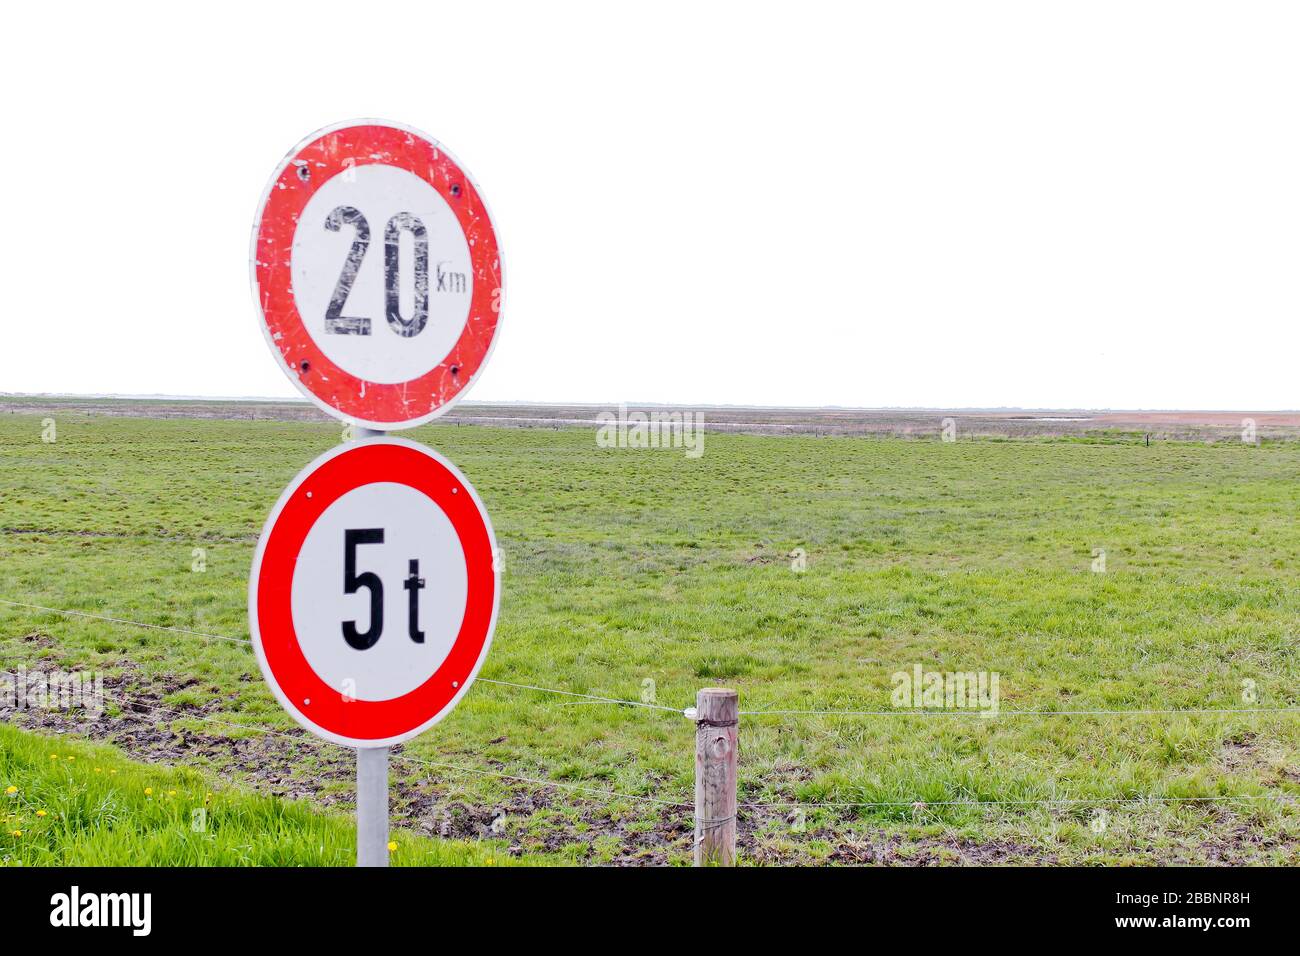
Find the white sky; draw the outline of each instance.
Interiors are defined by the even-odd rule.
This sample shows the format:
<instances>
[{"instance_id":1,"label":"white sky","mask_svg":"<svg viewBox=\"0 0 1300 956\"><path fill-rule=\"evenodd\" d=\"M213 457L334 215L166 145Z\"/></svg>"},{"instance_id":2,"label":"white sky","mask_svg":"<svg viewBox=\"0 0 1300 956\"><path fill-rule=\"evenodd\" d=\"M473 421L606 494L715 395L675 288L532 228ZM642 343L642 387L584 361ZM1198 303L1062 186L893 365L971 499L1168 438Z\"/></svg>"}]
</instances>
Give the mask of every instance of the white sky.
<instances>
[{"instance_id":1,"label":"white sky","mask_svg":"<svg viewBox=\"0 0 1300 956\"><path fill-rule=\"evenodd\" d=\"M264 183L287 150L317 127L369 115L419 126L455 151L486 194L502 241L509 286L500 341L471 398L794 405L1300 408L1300 55L1300 7L1265 3L1100 3L681 4L659 1L636 5L353 3L175 5L11 5L6 9L2 146L4 295L0 390L296 396L262 340L248 286L248 235Z\"/></svg>"}]
</instances>

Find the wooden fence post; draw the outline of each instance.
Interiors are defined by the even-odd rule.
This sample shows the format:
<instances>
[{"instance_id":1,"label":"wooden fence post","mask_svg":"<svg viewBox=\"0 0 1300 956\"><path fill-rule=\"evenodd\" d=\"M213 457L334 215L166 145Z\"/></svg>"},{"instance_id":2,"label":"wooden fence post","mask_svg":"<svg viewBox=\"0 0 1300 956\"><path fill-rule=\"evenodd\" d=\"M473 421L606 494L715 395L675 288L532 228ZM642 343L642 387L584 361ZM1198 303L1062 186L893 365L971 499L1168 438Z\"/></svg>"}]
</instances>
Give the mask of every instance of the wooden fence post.
<instances>
[{"instance_id":1,"label":"wooden fence post","mask_svg":"<svg viewBox=\"0 0 1300 956\"><path fill-rule=\"evenodd\" d=\"M738 719L738 694L734 689L706 688L698 691L696 709L696 761L694 865L732 866L735 862Z\"/></svg>"}]
</instances>

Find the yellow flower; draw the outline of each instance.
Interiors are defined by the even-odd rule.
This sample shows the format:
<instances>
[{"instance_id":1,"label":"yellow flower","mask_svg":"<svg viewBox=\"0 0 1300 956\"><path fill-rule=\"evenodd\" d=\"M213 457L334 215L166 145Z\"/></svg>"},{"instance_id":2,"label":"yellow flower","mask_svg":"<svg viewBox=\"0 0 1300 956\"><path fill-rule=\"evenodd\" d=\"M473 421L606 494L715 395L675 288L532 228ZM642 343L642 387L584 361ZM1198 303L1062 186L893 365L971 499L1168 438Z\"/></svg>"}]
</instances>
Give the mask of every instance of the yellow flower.
<instances>
[{"instance_id":1,"label":"yellow flower","mask_svg":"<svg viewBox=\"0 0 1300 956\"><path fill-rule=\"evenodd\" d=\"M397 850L397 842L390 841L387 845L387 849L391 852Z\"/></svg>"},{"instance_id":2,"label":"yellow flower","mask_svg":"<svg viewBox=\"0 0 1300 956\"><path fill-rule=\"evenodd\" d=\"M47 812L43 810L39 810L35 812L37 817L42 818L46 816Z\"/></svg>"},{"instance_id":3,"label":"yellow flower","mask_svg":"<svg viewBox=\"0 0 1300 956\"><path fill-rule=\"evenodd\" d=\"M152 795L153 791L153 787L146 787L144 790L145 795Z\"/></svg>"},{"instance_id":4,"label":"yellow flower","mask_svg":"<svg viewBox=\"0 0 1300 956\"><path fill-rule=\"evenodd\" d=\"M6 788L6 794L11 795L18 793L18 787L11 785Z\"/></svg>"},{"instance_id":5,"label":"yellow flower","mask_svg":"<svg viewBox=\"0 0 1300 956\"><path fill-rule=\"evenodd\" d=\"M118 769L111 769L109 773L114 775L118 773Z\"/></svg>"},{"instance_id":6,"label":"yellow flower","mask_svg":"<svg viewBox=\"0 0 1300 956\"><path fill-rule=\"evenodd\" d=\"M15 837L22 837L22 830L15 830L10 834Z\"/></svg>"},{"instance_id":7,"label":"yellow flower","mask_svg":"<svg viewBox=\"0 0 1300 956\"><path fill-rule=\"evenodd\" d=\"M57 754L50 754L50 759L55 760L59 759Z\"/></svg>"},{"instance_id":8,"label":"yellow flower","mask_svg":"<svg viewBox=\"0 0 1300 956\"><path fill-rule=\"evenodd\" d=\"M74 761L76 759L74 755L69 755L66 759L70 761Z\"/></svg>"},{"instance_id":9,"label":"yellow flower","mask_svg":"<svg viewBox=\"0 0 1300 956\"><path fill-rule=\"evenodd\" d=\"M176 796L177 792L176 790L168 790L168 796L172 797Z\"/></svg>"}]
</instances>

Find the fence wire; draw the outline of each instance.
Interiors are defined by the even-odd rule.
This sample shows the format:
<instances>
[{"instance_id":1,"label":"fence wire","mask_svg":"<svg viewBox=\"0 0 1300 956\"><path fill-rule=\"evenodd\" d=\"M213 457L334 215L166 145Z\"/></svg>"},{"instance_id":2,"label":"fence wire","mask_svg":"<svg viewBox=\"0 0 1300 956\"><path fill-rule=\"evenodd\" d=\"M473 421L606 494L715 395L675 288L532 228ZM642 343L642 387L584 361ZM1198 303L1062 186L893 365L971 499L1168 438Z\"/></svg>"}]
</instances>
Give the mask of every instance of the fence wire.
<instances>
[{"instance_id":1,"label":"fence wire","mask_svg":"<svg viewBox=\"0 0 1300 956\"><path fill-rule=\"evenodd\" d=\"M738 711L739 715L753 717L865 717L880 718L903 717L977 718L989 720L1004 717L1045 717L1096 716L1100 717L1277 714L1300 713L1300 706L1289 705L1284 707L1190 708L1137 708L1115 709L1089 708L1058 710L998 710L994 713L973 709L928 710L923 708L903 710L811 709L774 708ZM56 608L0 598L1 605L89 619L115 624L168 632L248 646L253 645L251 640L172 626L154 624L76 610ZM693 717L692 707L682 708L639 700L632 700L488 678L478 677L477 682L619 706L635 707Z\"/></svg>"},{"instance_id":2,"label":"fence wire","mask_svg":"<svg viewBox=\"0 0 1300 956\"><path fill-rule=\"evenodd\" d=\"M1036 798L1009 800L974 800L970 799L873 801L737 801L737 810L791 810L908 809L919 811L940 807L960 808L1133 805L1150 804L1193 804L1270 802L1275 804L1292 803L1274 794L1253 794L1186 796L1144 794L1130 797L1066 798ZM620 799L679 809L694 809L693 801L597 788L567 782L447 763L398 752L390 758L418 767L486 777L544 788L553 788L604 799ZM168 714L176 721L197 720L320 748L338 746L343 752L350 749L304 733L287 732L213 715L178 710L126 695L116 695L113 700L131 705L134 715L145 709L154 714ZM707 821L715 825L729 821L722 821Z\"/></svg>"}]
</instances>

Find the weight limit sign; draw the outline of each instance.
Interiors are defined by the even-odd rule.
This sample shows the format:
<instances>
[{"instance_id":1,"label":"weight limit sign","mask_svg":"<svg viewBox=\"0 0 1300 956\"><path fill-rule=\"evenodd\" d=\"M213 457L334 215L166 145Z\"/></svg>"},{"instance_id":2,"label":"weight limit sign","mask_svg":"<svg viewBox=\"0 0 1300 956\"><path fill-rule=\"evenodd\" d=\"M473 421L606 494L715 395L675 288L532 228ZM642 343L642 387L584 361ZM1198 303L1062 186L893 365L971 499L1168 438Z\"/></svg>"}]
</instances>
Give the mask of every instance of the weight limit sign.
<instances>
[{"instance_id":1,"label":"weight limit sign","mask_svg":"<svg viewBox=\"0 0 1300 956\"><path fill-rule=\"evenodd\" d=\"M305 395L326 411L373 430L392 430L416 426L445 412L465 393L488 359L498 331L505 282L498 241L483 198L468 174L441 145L411 128L367 119L316 132L291 152L276 171L261 202L251 241L251 278L267 341L287 375Z\"/></svg>"},{"instance_id":2,"label":"weight limit sign","mask_svg":"<svg viewBox=\"0 0 1300 956\"><path fill-rule=\"evenodd\" d=\"M310 463L285 490L268 518L257 546L249 584L249 624L259 665L278 700L302 726L326 739L353 747L383 747L412 738L445 716L468 690L487 654L496 620L500 588L492 527L476 492L454 466L431 450L412 442L388 437L339 446Z\"/></svg>"}]
</instances>

